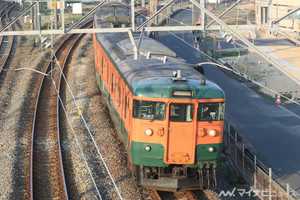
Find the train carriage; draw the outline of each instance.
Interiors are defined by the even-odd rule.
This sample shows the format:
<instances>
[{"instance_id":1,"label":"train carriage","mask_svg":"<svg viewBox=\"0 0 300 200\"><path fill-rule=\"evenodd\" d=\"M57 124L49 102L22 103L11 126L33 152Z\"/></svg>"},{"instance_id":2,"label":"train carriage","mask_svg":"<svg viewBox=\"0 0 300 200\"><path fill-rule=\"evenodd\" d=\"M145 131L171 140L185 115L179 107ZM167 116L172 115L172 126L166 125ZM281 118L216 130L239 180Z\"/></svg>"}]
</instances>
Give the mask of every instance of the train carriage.
<instances>
[{"instance_id":1,"label":"train carriage","mask_svg":"<svg viewBox=\"0 0 300 200\"><path fill-rule=\"evenodd\" d=\"M210 182L216 186L216 170L222 146L223 136L224 105L225 99L224 92L215 84L196 71L185 60L178 58L174 52L157 41L147 37L143 38L140 48L140 56L138 60L134 60L134 54L128 34L120 33L100 34L94 34L95 61L97 82L108 104L114 122L128 151L129 161L134 167L139 184L152 189L174 191L201 188L205 185L209 187ZM94 17L94 27L98 28L117 27L130 27L130 8L125 4L118 2L110 2L99 8ZM138 37L133 39L138 43Z\"/></svg>"}]
</instances>

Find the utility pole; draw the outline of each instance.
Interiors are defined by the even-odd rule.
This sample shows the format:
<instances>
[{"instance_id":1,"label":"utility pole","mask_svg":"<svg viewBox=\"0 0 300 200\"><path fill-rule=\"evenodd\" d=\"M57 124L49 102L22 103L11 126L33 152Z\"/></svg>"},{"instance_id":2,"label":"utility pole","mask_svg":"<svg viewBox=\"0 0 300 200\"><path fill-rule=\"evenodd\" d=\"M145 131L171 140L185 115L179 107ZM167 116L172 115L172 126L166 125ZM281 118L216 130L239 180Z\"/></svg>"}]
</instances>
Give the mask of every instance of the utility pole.
<instances>
[{"instance_id":1,"label":"utility pole","mask_svg":"<svg viewBox=\"0 0 300 200\"><path fill-rule=\"evenodd\" d=\"M194 11L195 8L193 3L192 6L192 25L195 26L195 9Z\"/></svg>"},{"instance_id":2,"label":"utility pole","mask_svg":"<svg viewBox=\"0 0 300 200\"><path fill-rule=\"evenodd\" d=\"M207 40L206 25L206 16L205 12L201 10L201 25L203 29L203 51L206 55L207 53ZM200 4L205 8L206 8L206 0L201 0Z\"/></svg>"},{"instance_id":3,"label":"utility pole","mask_svg":"<svg viewBox=\"0 0 300 200\"><path fill-rule=\"evenodd\" d=\"M40 15L39 10L39 2L37 2L37 4L35 6L35 30L39 30L41 29L40 24L40 18L39 13ZM35 40L35 46L38 46L39 41L39 37L40 36L36 35Z\"/></svg>"},{"instance_id":4,"label":"utility pole","mask_svg":"<svg viewBox=\"0 0 300 200\"><path fill-rule=\"evenodd\" d=\"M57 8L57 3L55 0L54 5L54 29L57 30L58 28L58 23Z\"/></svg>"},{"instance_id":5,"label":"utility pole","mask_svg":"<svg viewBox=\"0 0 300 200\"><path fill-rule=\"evenodd\" d=\"M272 0L269 0L269 16L268 20L269 24L269 34L271 34L273 26L272 21Z\"/></svg>"},{"instance_id":6,"label":"utility pole","mask_svg":"<svg viewBox=\"0 0 300 200\"><path fill-rule=\"evenodd\" d=\"M142 14L144 18L145 15L145 0L142 0L142 9L143 7Z\"/></svg>"},{"instance_id":7,"label":"utility pole","mask_svg":"<svg viewBox=\"0 0 300 200\"><path fill-rule=\"evenodd\" d=\"M150 0L150 16L151 16L155 13L157 12L157 8L158 0ZM152 22L152 26L156 26L158 22L157 17L157 16L153 18ZM157 33L156 32L152 32L152 36L155 38Z\"/></svg>"},{"instance_id":8,"label":"utility pole","mask_svg":"<svg viewBox=\"0 0 300 200\"><path fill-rule=\"evenodd\" d=\"M131 18L132 30L135 31L135 15L134 4L134 0L131 0L131 16L132 14Z\"/></svg>"},{"instance_id":9,"label":"utility pole","mask_svg":"<svg viewBox=\"0 0 300 200\"><path fill-rule=\"evenodd\" d=\"M153 12L153 0L150 0L149 8L150 12L150 16L152 16ZM153 25L154 20L155 19L152 19L150 25L150 27L152 23Z\"/></svg>"},{"instance_id":10,"label":"utility pole","mask_svg":"<svg viewBox=\"0 0 300 200\"><path fill-rule=\"evenodd\" d=\"M158 3L159 0L155 0L154 3L154 13L157 13L157 9ZM154 22L157 26L158 22L158 17L157 15L154 19Z\"/></svg>"},{"instance_id":11,"label":"utility pole","mask_svg":"<svg viewBox=\"0 0 300 200\"><path fill-rule=\"evenodd\" d=\"M34 30L34 20L35 22L34 17L34 6L30 9L31 23L31 30ZM32 4L32 3L33 2L29 3Z\"/></svg>"},{"instance_id":12,"label":"utility pole","mask_svg":"<svg viewBox=\"0 0 300 200\"><path fill-rule=\"evenodd\" d=\"M65 4L65 0L61 0L60 4L61 3L60 11L61 15L60 13L61 25L61 27L64 33L65 33L65 22L64 18L65 18L64 14Z\"/></svg>"}]
</instances>

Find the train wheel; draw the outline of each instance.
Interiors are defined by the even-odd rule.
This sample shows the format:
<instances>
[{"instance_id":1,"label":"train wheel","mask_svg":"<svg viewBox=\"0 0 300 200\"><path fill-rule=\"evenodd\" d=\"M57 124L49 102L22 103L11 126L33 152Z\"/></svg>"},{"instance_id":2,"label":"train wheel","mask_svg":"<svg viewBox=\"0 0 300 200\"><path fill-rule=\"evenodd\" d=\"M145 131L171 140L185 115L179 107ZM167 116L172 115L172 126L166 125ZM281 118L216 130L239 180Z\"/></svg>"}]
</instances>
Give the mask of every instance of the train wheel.
<instances>
[{"instance_id":1,"label":"train wheel","mask_svg":"<svg viewBox=\"0 0 300 200\"><path fill-rule=\"evenodd\" d=\"M216 168L212 168L212 172L213 184L212 186L214 190L217 188L217 184L216 173Z\"/></svg>"},{"instance_id":2,"label":"train wheel","mask_svg":"<svg viewBox=\"0 0 300 200\"><path fill-rule=\"evenodd\" d=\"M210 173L209 168L207 168L206 173L207 185L207 189L211 188L210 187Z\"/></svg>"},{"instance_id":3,"label":"train wheel","mask_svg":"<svg viewBox=\"0 0 300 200\"><path fill-rule=\"evenodd\" d=\"M203 172L201 168L199 171L199 185L201 190L203 190Z\"/></svg>"}]
</instances>

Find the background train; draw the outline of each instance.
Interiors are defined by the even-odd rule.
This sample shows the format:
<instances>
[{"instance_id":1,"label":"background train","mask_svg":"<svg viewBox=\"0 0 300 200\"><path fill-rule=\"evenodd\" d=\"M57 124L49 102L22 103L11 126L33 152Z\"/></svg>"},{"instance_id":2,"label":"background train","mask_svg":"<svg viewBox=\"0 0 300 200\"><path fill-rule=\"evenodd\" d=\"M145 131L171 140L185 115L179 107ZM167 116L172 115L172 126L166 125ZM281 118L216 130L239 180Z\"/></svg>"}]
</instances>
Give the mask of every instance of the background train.
<instances>
[{"instance_id":1,"label":"background train","mask_svg":"<svg viewBox=\"0 0 300 200\"><path fill-rule=\"evenodd\" d=\"M183 59L176 57L175 53L157 41L147 37L143 38L140 49L140 60L134 60L134 54L131 42L127 33L116 33L102 34L98 33L93 35L95 54L96 75L98 84L108 105L112 118L128 152L128 158L138 182L146 188L169 191L196 189L205 187L216 186L216 170L222 146L223 136L223 127L225 100L225 94L217 85L207 80ZM119 27L130 27L130 9L127 5L119 2L108 2L99 9L94 16L94 27L98 28ZM138 42L137 36L134 42Z\"/></svg>"}]
</instances>

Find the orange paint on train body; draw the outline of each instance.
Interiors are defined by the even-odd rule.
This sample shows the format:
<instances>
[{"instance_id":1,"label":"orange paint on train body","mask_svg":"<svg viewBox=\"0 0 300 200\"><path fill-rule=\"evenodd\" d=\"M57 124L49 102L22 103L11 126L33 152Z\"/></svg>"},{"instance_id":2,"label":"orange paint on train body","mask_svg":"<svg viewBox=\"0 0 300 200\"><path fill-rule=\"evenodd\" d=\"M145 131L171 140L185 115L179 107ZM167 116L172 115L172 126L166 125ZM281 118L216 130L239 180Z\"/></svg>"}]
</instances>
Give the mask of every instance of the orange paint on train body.
<instances>
[{"instance_id":1,"label":"orange paint on train body","mask_svg":"<svg viewBox=\"0 0 300 200\"><path fill-rule=\"evenodd\" d=\"M219 121L201 122L194 120L191 122L174 122L170 121L168 117L163 121L159 121L155 120L153 121L149 120L137 119L133 118L132 123L132 141L147 143L148 142L160 144L165 147L164 162L168 164L195 164L195 150L197 145L202 144L218 144L223 142L223 121ZM197 111L197 104L202 101L196 100L184 100L180 99L165 101L167 99L151 98L142 98L134 97L135 99L151 101L165 102L168 108L171 102L174 103L188 103L193 104ZM150 136L144 134L146 129L151 129L154 133ZM212 137L208 134L209 130L216 130L216 135ZM217 100L211 99L209 102L219 102L224 100L216 99ZM195 111L193 119L197 118L197 114ZM166 116L169 116L169 111L171 110L167 109Z\"/></svg>"},{"instance_id":2,"label":"orange paint on train body","mask_svg":"<svg viewBox=\"0 0 300 200\"><path fill-rule=\"evenodd\" d=\"M205 121L201 122L194 120L191 122L171 122L168 117L163 121L158 121L144 120L132 118L132 99L152 101L165 102L169 108L169 103L192 103L197 111L197 104L203 102L224 102L224 99L199 99L195 100L173 99L166 100L166 98L147 98L134 96L105 52L97 41L95 34L93 34L95 53L95 62L96 68L103 81L107 91L110 93L111 99L120 117L123 121L128 134L129 140L128 146L130 146L131 141L140 142L148 142L162 144L165 148L165 153L164 162L168 164L174 164L178 163L183 164L194 164L195 148L198 144L218 144L223 142L223 121ZM151 128L154 133L152 136L147 136L144 132L147 128ZM209 136L208 131L212 129L216 130L217 135L213 137ZM169 110L167 108L166 116L169 116ZM197 112L194 112L194 119L196 119ZM128 99L125 103L124 95Z\"/></svg>"},{"instance_id":3,"label":"orange paint on train body","mask_svg":"<svg viewBox=\"0 0 300 200\"><path fill-rule=\"evenodd\" d=\"M95 65L98 73L102 78L103 84L105 85L106 89L110 95L112 101L120 117L123 121L126 129L130 135L131 116L132 106L132 93L121 77L108 57L105 52L97 41L94 33L93 35L95 51Z\"/></svg>"},{"instance_id":4,"label":"orange paint on train body","mask_svg":"<svg viewBox=\"0 0 300 200\"><path fill-rule=\"evenodd\" d=\"M222 147L225 94L219 87L185 64L183 60L177 57L168 49L154 40L146 39L141 46L141 51L146 49L148 44L152 46L151 52L162 48L163 53L169 55L171 59L164 64L154 58L142 58L138 61L133 60L133 55L126 51L131 48L128 44L126 34L93 34L95 54L95 61L97 82L108 105L113 120L121 136L129 154L129 158L137 168L138 183L149 188L156 186L165 191L169 186L172 191L181 188L196 188L202 185L203 177L211 176L215 181L215 171ZM129 13L126 6L111 2L99 9L95 15L96 28L101 28L101 16L106 20L113 19L108 17L107 12L112 12L116 19L118 14L117 9L125 9L120 14L118 23L127 26L127 22L123 16ZM204 117L205 108L210 106L214 110L210 119ZM172 74L175 68L179 71L175 78ZM182 80L178 75L182 70L185 76ZM103 10L103 15L98 11ZM157 112L160 108L163 112ZM114 20L110 26L116 21ZM145 72L149 72L150 76Z\"/></svg>"},{"instance_id":5,"label":"orange paint on train body","mask_svg":"<svg viewBox=\"0 0 300 200\"><path fill-rule=\"evenodd\" d=\"M130 148L131 141L149 143L149 142L163 145L165 149L164 158L164 162L167 164L195 164L195 149L198 144L219 144L223 142L223 121L204 121L200 122L195 120L191 122L173 122L168 119L168 117L164 121L154 120L155 121L132 118L132 99L152 101L165 102L168 108L170 103L192 103L197 111L197 104L203 102L224 102L224 99L199 99L195 100L173 99L166 100L166 98L149 98L133 96L132 93L123 80L97 41L95 44L95 50L97 59L95 60L97 71L103 78L106 89L110 94L115 107L119 115L124 122L124 125L127 131L129 139L127 145ZM149 128L153 130L153 135L149 136L143 133ZM213 129L216 131L216 136L212 137L208 134L208 131ZM169 116L169 109L166 110L166 117ZM125 104L124 96L127 96L128 99ZM196 119L197 112L194 112L194 119ZM117 79L118 81L112 81L112 79ZM123 108L127 106L127 110ZM118 82L118 86L115 84Z\"/></svg>"}]
</instances>

